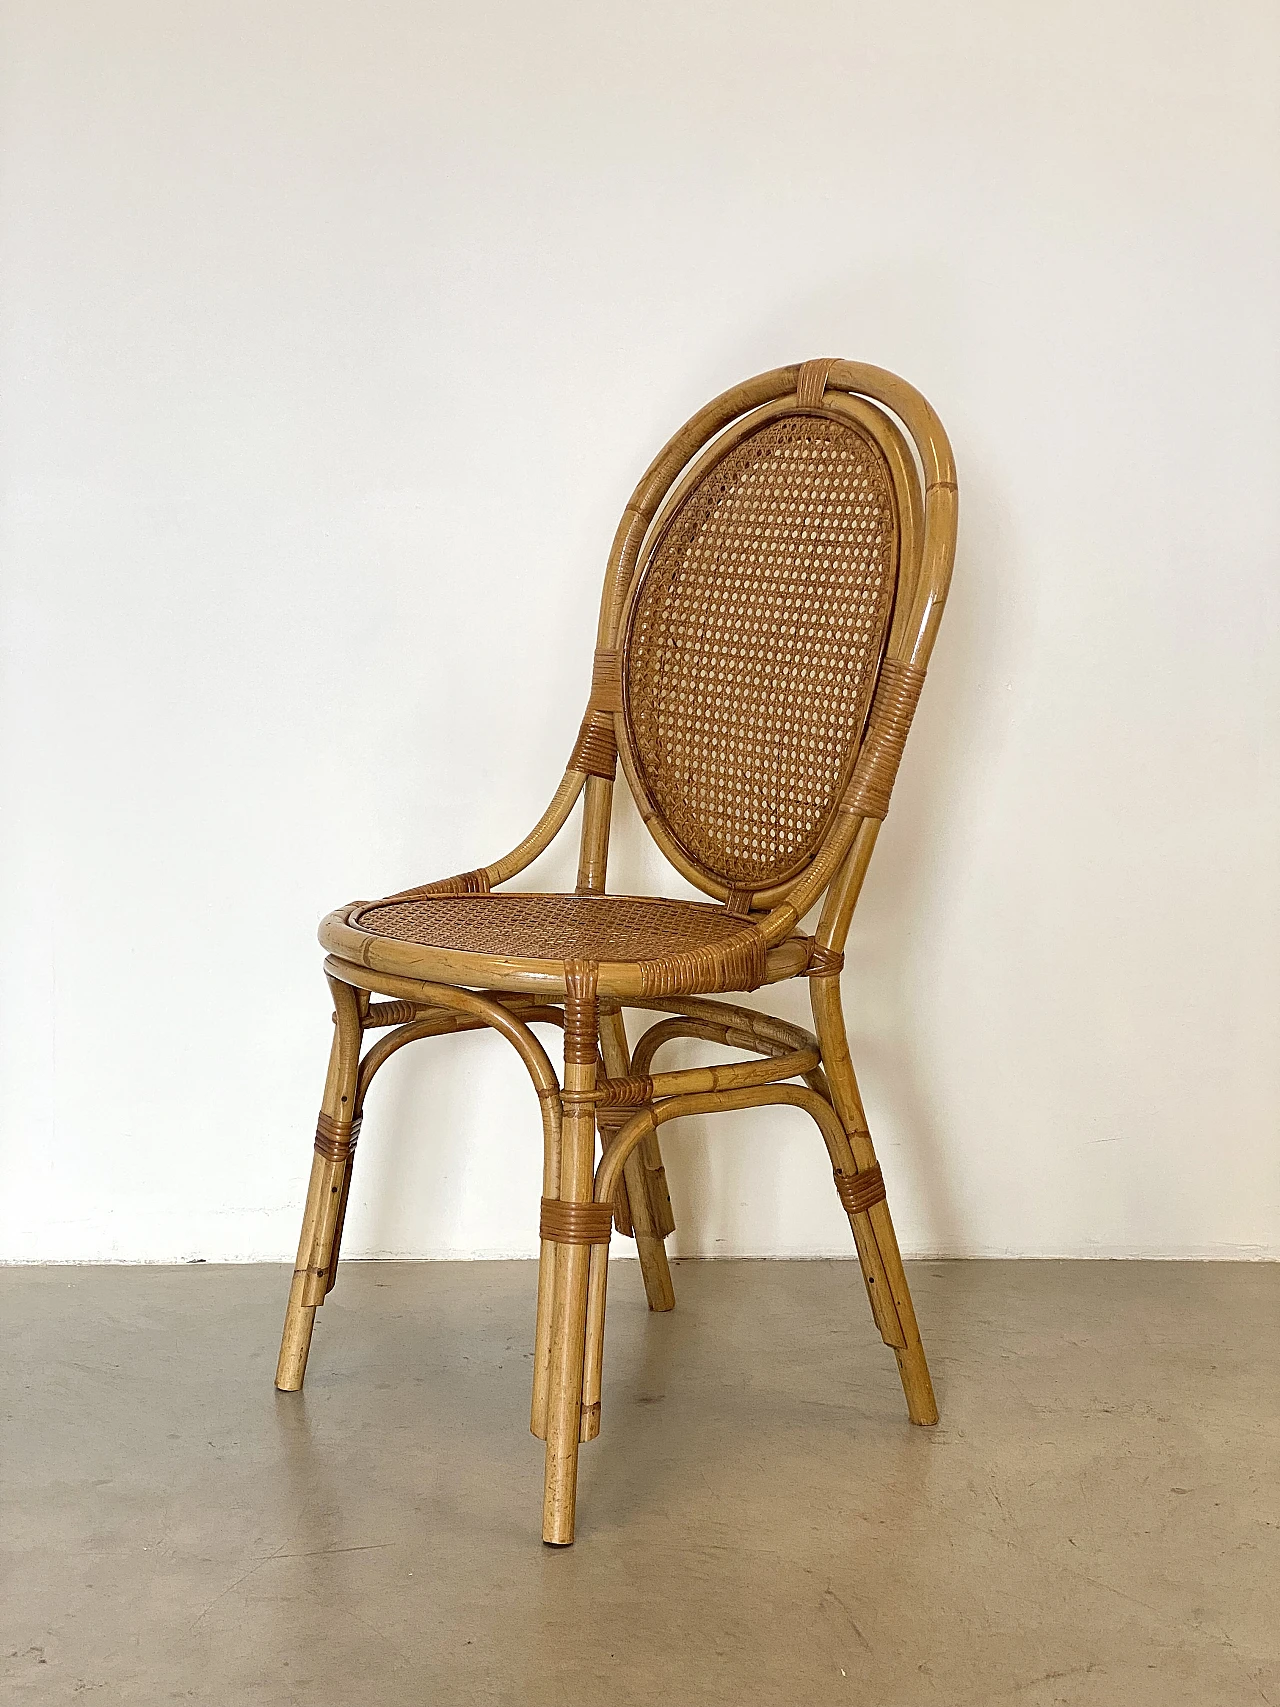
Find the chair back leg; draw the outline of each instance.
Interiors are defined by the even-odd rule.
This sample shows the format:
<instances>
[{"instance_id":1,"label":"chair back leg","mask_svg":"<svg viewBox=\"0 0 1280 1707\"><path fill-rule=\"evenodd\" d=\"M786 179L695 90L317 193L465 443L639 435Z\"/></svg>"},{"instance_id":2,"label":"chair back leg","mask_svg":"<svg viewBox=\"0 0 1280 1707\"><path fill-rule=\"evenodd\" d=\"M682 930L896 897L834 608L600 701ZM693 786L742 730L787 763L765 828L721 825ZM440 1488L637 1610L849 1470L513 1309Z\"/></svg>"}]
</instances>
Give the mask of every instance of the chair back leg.
<instances>
[{"instance_id":1,"label":"chair back leg","mask_svg":"<svg viewBox=\"0 0 1280 1707\"><path fill-rule=\"evenodd\" d=\"M349 1190L351 1161L359 1128L356 1095L362 1025L358 993L352 988L330 977L329 983L335 1005L334 1034L322 1106L318 1122L308 1195L286 1313L276 1376L277 1389L296 1392L303 1385L315 1314L333 1284L338 1240Z\"/></svg>"},{"instance_id":2,"label":"chair back leg","mask_svg":"<svg viewBox=\"0 0 1280 1707\"><path fill-rule=\"evenodd\" d=\"M662 1312L674 1309L675 1297L664 1239L675 1228L655 1131L648 1148L637 1149L628 1159L623 1173L630 1223L639 1258L649 1309ZM600 1013L600 1048L605 1067L611 1078L626 1078L631 1066L621 1011L612 1003Z\"/></svg>"},{"instance_id":3,"label":"chair back leg","mask_svg":"<svg viewBox=\"0 0 1280 1707\"><path fill-rule=\"evenodd\" d=\"M938 1411L914 1309L851 1059L840 997L838 971L809 979L815 1024L831 1098L845 1132L855 1170L839 1194L849 1214L874 1316L883 1338L894 1349L911 1423L930 1426L938 1421ZM853 1182L865 1181L862 1190Z\"/></svg>"}]
</instances>

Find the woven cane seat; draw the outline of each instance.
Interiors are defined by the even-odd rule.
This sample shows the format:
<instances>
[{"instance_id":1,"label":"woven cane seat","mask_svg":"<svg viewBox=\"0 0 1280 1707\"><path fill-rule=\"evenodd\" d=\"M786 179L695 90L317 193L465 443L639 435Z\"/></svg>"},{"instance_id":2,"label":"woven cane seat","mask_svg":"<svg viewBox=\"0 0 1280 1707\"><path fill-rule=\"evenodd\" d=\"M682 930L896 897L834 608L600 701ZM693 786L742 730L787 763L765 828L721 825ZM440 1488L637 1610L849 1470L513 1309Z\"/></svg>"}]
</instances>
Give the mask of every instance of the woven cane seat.
<instances>
[{"instance_id":1,"label":"woven cane seat","mask_svg":"<svg viewBox=\"0 0 1280 1707\"><path fill-rule=\"evenodd\" d=\"M428 946L478 953L553 960L650 961L677 951L723 945L742 935L744 921L713 905L664 899L566 894L499 893L486 895L436 896L376 903L359 911L351 922L375 934Z\"/></svg>"},{"instance_id":2,"label":"woven cane seat","mask_svg":"<svg viewBox=\"0 0 1280 1707\"><path fill-rule=\"evenodd\" d=\"M634 969L633 987L648 994L748 989L773 979L757 924L713 904L670 899L625 896L506 892L470 894L411 894L359 905L324 922L320 940L335 953L368 966L424 978L444 978L457 980L459 955L474 960L474 981L504 988L513 963L533 974L562 979L565 965L573 960Z\"/></svg>"}]
</instances>

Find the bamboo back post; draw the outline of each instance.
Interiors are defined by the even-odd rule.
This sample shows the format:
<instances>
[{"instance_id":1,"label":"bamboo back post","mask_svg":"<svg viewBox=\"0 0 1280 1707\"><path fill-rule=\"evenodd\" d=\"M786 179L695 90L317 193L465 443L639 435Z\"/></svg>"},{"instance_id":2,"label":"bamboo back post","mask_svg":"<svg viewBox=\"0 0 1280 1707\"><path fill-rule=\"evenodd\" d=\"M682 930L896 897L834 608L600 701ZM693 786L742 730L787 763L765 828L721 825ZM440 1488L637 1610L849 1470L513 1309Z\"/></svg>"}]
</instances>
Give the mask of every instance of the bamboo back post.
<instances>
[{"instance_id":1,"label":"bamboo back post","mask_svg":"<svg viewBox=\"0 0 1280 1707\"><path fill-rule=\"evenodd\" d=\"M541 1111L543 1163L531 1429L545 1444L543 1540L565 1546L575 1536L578 1448L600 1431L608 1251L613 1230L634 1238L650 1308L666 1312L675 1302L665 1243L675 1227L658 1132L672 1118L762 1106L800 1108L817 1124L850 1225L876 1328L897 1359L910 1421L928 1425L938 1418L930 1376L848 1042L839 990L844 948L920 695L949 585L956 538L957 486L949 443L934 411L906 381L868 365L825 358L763 373L708 403L661 449L623 511L606 567L588 704L562 780L537 826L493 863L329 914L319 929L334 1006L334 1037L276 1380L284 1391L302 1386L316 1311L336 1281L356 1144L370 1087L383 1064L408 1043L484 1027L502 1034L524 1061ZM619 767L650 835L704 902L606 892L611 814ZM504 889L560 835L581 800L577 884L570 895ZM807 977L814 1032L721 997ZM732 1047L748 1058L723 1065L655 1071L657 1051L678 1038ZM563 1071L558 1075L532 1027L563 1027ZM623 1014L657 1017L631 1048Z\"/></svg>"}]
</instances>

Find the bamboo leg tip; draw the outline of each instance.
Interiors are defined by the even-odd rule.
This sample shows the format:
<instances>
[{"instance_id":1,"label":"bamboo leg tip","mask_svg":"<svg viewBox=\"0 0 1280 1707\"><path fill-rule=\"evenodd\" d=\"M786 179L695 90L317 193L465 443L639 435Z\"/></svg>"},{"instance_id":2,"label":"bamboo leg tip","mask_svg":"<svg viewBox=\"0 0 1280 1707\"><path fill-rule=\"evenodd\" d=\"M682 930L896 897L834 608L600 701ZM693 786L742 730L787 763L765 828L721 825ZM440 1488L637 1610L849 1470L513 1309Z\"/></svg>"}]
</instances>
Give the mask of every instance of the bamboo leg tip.
<instances>
[{"instance_id":1,"label":"bamboo leg tip","mask_svg":"<svg viewBox=\"0 0 1280 1707\"><path fill-rule=\"evenodd\" d=\"M281 1353L276 1372L274 1384L278 1391L293 1392L301 1390L305 1379L307 1360L305 1352L300 1358L291 1347Z\"/></svg>"},{"instance_id":2,"label":"bamboo leg tip","mask_svg":"<svg viewBox=\"0 0 1280 1707\"><path fill-rule=\"evenodd\" d=\"M572 1545L575 1537L575 1514L558 1511L544 1514L542 1533L542 1539L545 1545L555 1547L566 1547Z\"/></svg>"},{"instance_id":3,"label":"bamboo leg tip","mask_svg":"<svg viewBox=\"0 0 1280 1707\"><path fill-rule=\"evenodd\" d=\"M278 1391L287 1392L299 1391L303 1387L306 1370L306 1357L298 1358L290 1348L288 1352L282 1350L275 1376L274 1385Z\"/></svg>"},{"instance_id":4,"label":"bamboo leg tip","mask_svg":"<svg viewBox=\"0 0 1280 1707\"><path fill-rule=\"evenodd\" d=\"M637 1232L635 1237L648 1306L651 1311L666 1312L674 1309L676 1300L664 1240L654 1235Z\"/></svg>"},{"instance_id":5,"label":"bamboo leg tip","mask_svg":"<svg viewBox=\"0 0 1280 1707\"><path fill-rule=\"evenodd\" d=\"M555 1546L569 1546L574 1540L576 1517L576 1504L575 1491L577 1456L579 1444L578 1431L574 1428L570 1441L571 1452L567 1459L556 1464L544 1487L544 1497L542 1507L542 1538L545 1544ZM550 1445L547 1457L553 1456Z\"/></svg>"},{"instance_id":6,"label":"bamboo leg tip","mask_svg":"<svg viewBox=\"0 0 1280 1707\"><path fill-rule=\"evenodd\" d=\"M314 1321L314 1309L290 1303L278 1359L275 1381L276 1390L290 1392L302 1389L306 1371Z\"/></svg>"},{"instance_id":7,"label":"bamboo leg tip","mask_svg":"<svg viewBox=\"0 0 1280 1707\"><path fill-rule=\"evenodd\" d=\"M939 1421L939 1414L933 1389L922 1349L918 1345L896 1353L910 1422L917 1426L933 1426Z\"/></svg>"}]
</instances>

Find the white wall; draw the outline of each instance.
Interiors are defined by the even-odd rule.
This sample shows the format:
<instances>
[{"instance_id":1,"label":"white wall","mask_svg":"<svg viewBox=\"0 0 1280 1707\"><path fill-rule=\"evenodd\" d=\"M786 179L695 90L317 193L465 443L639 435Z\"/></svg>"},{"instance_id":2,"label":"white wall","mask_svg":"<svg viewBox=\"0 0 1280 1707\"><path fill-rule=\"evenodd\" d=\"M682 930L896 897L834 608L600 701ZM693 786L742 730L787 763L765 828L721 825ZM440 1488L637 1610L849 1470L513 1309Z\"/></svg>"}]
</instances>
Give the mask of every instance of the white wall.
<instances>
[{"instance_id":1,"label":"white wall","mask_svg":"<svg viewBox=\"0 0 1280 1707\"><path fill-rule=\"evenodd\" d=\"M1279 1252L1280 689L1278 685L1277 14L1269 4L820 3L503 4L9 0L3 56L4 669L3 1250L20 1259L264 1258L292 1254L329 1025L314 925L328 907L494 858L528 828L561 771L585 698L599 577L618 511L656 445L712 393L770 365L833 352L902 371L939 407L961 464L962 538L952 606L851 947L847 1007L905 1246L912 1252L1244 1256ZM388 1067L367 1119L347 1249L430 1256L534 1251L538 1125L519 1067L497 1039L427 1044ZM800 1115L775 1110L671 1129L667 1150L685 1252L846 1252L849 1241L816 1135ZM616 888L664 882L630 815L619 825Z\"/></svg>"}]
</instances>

